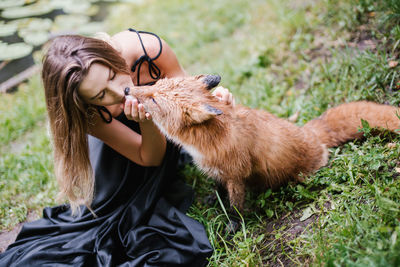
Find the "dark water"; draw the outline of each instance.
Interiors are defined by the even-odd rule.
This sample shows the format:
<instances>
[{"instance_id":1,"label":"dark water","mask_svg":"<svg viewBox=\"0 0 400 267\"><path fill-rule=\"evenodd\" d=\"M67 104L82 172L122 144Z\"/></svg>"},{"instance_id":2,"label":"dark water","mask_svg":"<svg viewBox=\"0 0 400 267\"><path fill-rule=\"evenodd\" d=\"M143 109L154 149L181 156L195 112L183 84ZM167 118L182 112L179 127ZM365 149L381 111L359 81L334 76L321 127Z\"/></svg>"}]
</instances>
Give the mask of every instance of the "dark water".
<instances>
[{"instance_id":1,"label":"dark water","mask_svg":"<svg viewBox=\"0 0 400 267\"><path fill-rule=\"evenodd\" d=\"M31 54L22 58L13 60L9 62L0 61L0 66L4 67L0 67L0 84L6 81L21 72L34 65L34 60L32 54ZM102 21L107 16L108 12L108 6L113 3L105 2L98 2L99 10L96 15L90 16L90 21ZM38 16L33 16L28 18L50 18L53 22L56 16L66 14L62 9L56 9L47 14ZM0 37L0 40L7 43L11 43L24 42L22 38L20 38L16 31L13 35L4 37ZM14 19L7 19L0 16L0 21L8 22ZM42 48L42 46L35 46L32 53ZM2 64L7 63L4 65Z\"/></svg>"}]
</instances>

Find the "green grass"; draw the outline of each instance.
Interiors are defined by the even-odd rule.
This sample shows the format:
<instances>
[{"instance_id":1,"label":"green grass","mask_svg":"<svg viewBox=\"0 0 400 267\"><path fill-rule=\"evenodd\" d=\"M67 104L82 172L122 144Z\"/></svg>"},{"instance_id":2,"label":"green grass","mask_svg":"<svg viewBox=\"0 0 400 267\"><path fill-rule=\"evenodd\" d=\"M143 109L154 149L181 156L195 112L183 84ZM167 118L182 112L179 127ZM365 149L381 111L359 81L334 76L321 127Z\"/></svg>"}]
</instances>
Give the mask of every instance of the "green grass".
<instances>
[{"instance_id":1,"label":"green grass","mask_svg":"<svg viewBox=\"0 0 400 267\"><path fill-rule=\"evenodd\" d=\"M55 204L56 186L52 165L52 152L47 129L45 110L44 93L38 76L34 76L27 84L20 85L17 93L8 95L2 95L1 102L1 118L0 123L2 127L1 135L0 160L0 230L4 230L9 229L19 222L25 221L29 213L36 214L41 214L41 209L46 206Z\"/></svg>"},{"instance_id":2,"label":"green grass","mask_svg":"<svg viewBox=\"0 0 400 267\"><path fill-rule=\"evenodd\" d=\"M36 122L45 120L45 112L44 93L41 87L39 78L37 76L30 81L28 85L21 86L17 92L13 94L3 94L0 99L0 104L1 108L0 113L0 126L2 130L0 132L0 144L6 144L20 137L25 133L35 127Z\"/></svg>"},{"instance_id":3,"label":"green grass","mask_svg":"<svg viewBox=\"0 0 400 267\"><path fill-rule=\"evenodd\" d=\"M122 4L113 6L107 21L108 31L112 33L131 27L157 33L170 44L186 71L191 74L217 73L222 76L222 84L233 92L238 103L267 110L281 117L287 117L299 112L297 124L301 125L333 106L355 100L370 100L399 106L399 67L389 67L389 60L398 61L400 37L399 19L400 9L396 0L373 1L369 0L318 1L310 0L299 1L279 0L260 1L229 0L213 1L152 0L135 5ZM300 184L290 184L274 192L269 190L259 195L249 192L246 197L246 206L239 231L232 238L224 231L229 221L225 212L227 205L223 200L209 205L204 199L215 191L215 183L190 166L184 170L187 182L195 188L197 197L188 214L204 225L215 251L208 266L321 266L400 266L400 148L398 135L386 133L376 136L366 131L364 140L350 142L340 147L331 149L329 164ZM0 208L1 230L7 229L24 220L28 211L39 211L44 205L53 205L56 192L52 164L51 146L48 139L42 88L37 75L20 89L18 93L1 98L0 121L3 130L0 134L0 194L2 201Z\"/></svg>"}]
</instances>

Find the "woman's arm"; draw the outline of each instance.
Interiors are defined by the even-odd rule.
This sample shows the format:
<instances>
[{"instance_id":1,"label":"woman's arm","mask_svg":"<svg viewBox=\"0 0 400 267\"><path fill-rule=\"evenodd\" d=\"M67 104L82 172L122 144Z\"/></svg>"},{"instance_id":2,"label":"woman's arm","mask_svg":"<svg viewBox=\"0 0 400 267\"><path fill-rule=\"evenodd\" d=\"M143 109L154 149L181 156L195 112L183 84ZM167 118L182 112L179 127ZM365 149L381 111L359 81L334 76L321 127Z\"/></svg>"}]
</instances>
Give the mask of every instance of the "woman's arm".
<instances>
[{"instance_id":1,"label":"woman's arm","mask_svg":"<svg viewBox=\"0 0 400 267\"><path fill-rule=\"evenodd\" d=\"M143 121L139 123L141 129L142 135L138 134L122 123L114 119L109 123L104 122L99 116L96 116L95 121L90 130L90 134L98 138L116 151L130 160L142 166L157 166L161 164L166 150L166 141L164 136L159 131L152 121Z\"/></svg>"},{"instance_id":2,"label":"woman's arm","mask_svg":"<svg viewBox=\"0 0 400 267\"><path fill-rule=\"evenodd\" d=\"M145 111L144 106L138 103L137 99L129 96L126 100L124 108L124 112L128 119L134 120L138 122L141 130L141 134L142 140L140 149L139 156L143 162L152 162L158 165L161 163L165 153L166 147L166 140L163 134L159 130L155 124L151 120L151 115Z\"/></svg>"},{"instance_id":3,"label":"woman's arm","mask_svg":"<svg viewBox=\"0 0 400 267\"><path fill-rule=\"evenodd\" d=\"M186 76L186 72L184 70L181 66L175 54L168 44L162 39L161 38L162 44L162 52L160 56L153 62L160 68L162 75L163 78L168 78ZM152 47L151 50L155 50L155 47ZM155 45L154 43L153 46Z\"/></svg>"}]
</instances>

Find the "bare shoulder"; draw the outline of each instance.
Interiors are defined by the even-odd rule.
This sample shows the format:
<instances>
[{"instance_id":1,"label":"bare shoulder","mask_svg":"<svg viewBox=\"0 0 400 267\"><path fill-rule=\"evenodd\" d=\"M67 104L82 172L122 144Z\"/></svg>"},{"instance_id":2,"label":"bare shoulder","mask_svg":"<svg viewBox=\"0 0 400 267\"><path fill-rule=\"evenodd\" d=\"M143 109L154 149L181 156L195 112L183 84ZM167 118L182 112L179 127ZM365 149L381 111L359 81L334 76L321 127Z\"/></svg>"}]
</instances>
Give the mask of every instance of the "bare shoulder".
<instances>
[{"instance_id":1,"label":"bare shoulder","mask_svg":"<svg viewBox=\"0 0 400 267\"><path fill-rule=\"evenodd\" d=\"M143 49L138 36L136 33L128 30L126 30L116 34L112 36L112 40L121 48L120 52L124 55L143 55ZM140 37L147 53L152 58L157 56L160 51L161 47L168 46L162 38L159 40L154 34L140 33ZM161 39L161 46L160 41Z\"/></svg>"},{"instance_id":2,"label":"bare shoulder","mask_svg":"<svg viewBox=\"0 0 400 267\"><path fill-rule=\"evenodd\" d=\"M153 58L157 57L156 61L155 61L162 71L163 76L177 76L183 75L184 72L178 62L175 54L168 44L161 38L157 38L155 35L146 33L140 33L140 37L142 41L144 47L149 57ZM128 64L132 64L136 60L144 53L142 45L137 34L134 32L127 30L118 33L112 36L112 40L120 47L120 52L122 57L126 60ZM173 73L175 75L168 75ZM161 50L161 54L159 54Z\"/></svg>"},{"instance_id":3,"label":"bare shoulder","mask_svg":"<svg viewBox=\"0 0 400 267\"><path fill-rule=\"evenodd\" d=\"M127 31L123 31L116 34L111 37L112 42L117 46L115 47L128 64L129 65L137 58L143 53L141 48L140 43L135 33L125 30Z\"/></svg>"}]
</instances>

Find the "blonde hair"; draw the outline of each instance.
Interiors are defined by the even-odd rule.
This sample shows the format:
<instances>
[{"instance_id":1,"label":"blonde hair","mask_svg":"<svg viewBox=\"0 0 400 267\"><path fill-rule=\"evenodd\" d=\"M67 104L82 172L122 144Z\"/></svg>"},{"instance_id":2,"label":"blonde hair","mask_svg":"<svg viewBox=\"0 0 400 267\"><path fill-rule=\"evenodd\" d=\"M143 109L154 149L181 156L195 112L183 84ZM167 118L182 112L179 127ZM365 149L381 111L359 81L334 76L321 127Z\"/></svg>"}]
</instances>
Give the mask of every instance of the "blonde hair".
<instances>
[{"instance_id":1,"label":"blonde hair","mask_svg":"<svg viewBox=\"0 0 400 267\"><path fill-rule=\"evenodd\" d=\"M54 149L54 160L55 174L58 181L61 195L67 197L70 203L73 215L79 209L79 205L86 205L89 209L94 195L94 177L89 158L87 133L89 129L90 118L93 114L94 108L83 101L77 92L92 63L101 63L117 72L129 73L126 63L116 50L106 42L98 39L76 35L65 35L54 38L49 45L43 61L42 76L44 87L47 108Z\"/></svg>"}]
</instances>

